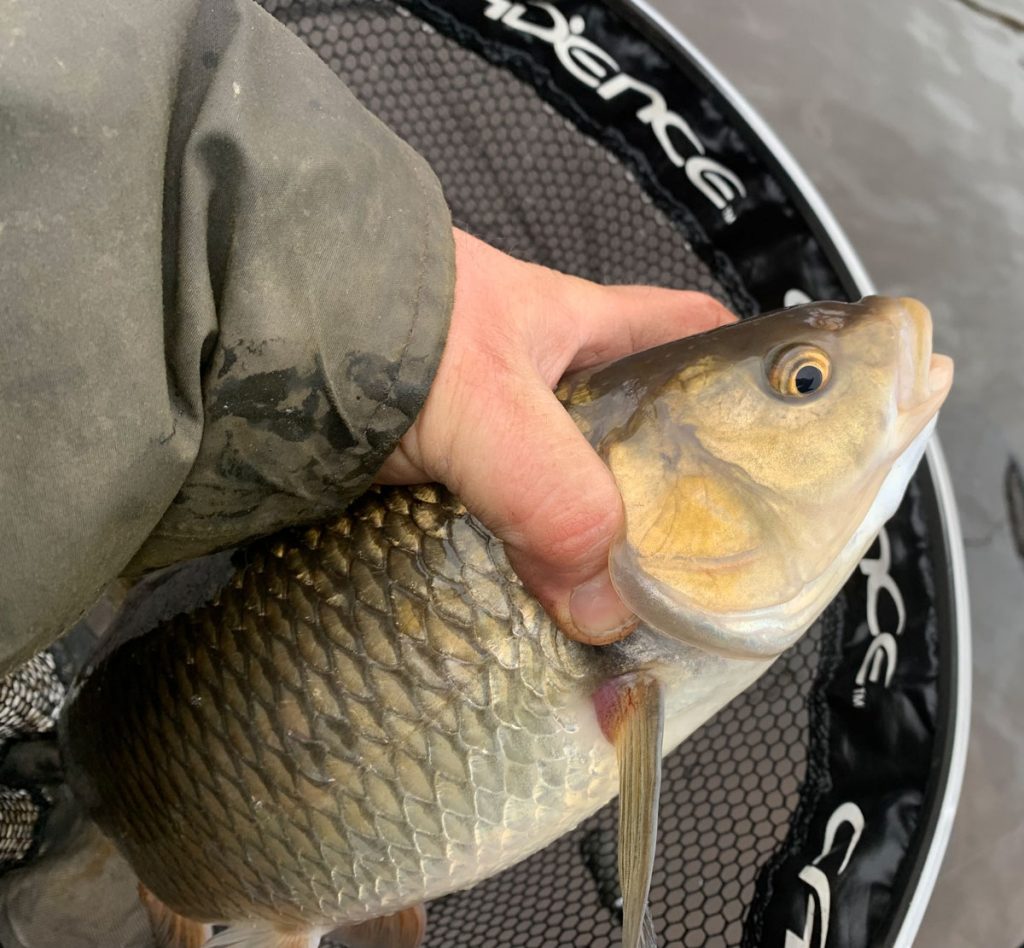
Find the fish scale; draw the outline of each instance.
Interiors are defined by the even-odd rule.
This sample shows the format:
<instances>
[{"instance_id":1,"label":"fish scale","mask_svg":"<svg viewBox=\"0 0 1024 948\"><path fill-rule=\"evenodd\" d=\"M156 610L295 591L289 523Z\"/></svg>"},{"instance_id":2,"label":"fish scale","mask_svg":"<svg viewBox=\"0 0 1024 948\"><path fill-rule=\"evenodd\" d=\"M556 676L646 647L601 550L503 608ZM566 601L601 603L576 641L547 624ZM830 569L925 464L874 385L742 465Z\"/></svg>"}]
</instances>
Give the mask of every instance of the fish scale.
<instances>
[{"instance_id":1,"label":"fish scale","mask_svg":"<svg viewBox=\"0 0 1024 948\"><path fill-rule=\"evenodd\" d=\"M429 487L375 489L335 523L258 544L216 601L121 646L101 662L79 690L64 741L78 772L93 775L78 789L107 833L120 842L143 881L176 911L200 919L263 917L304 923L358 921L467 885L545 845L615 795L614 751L602 741L579 745L580 715L593 714L580 696L597 683L602 666L591 650L565 639L515 578L498 543L445 490Z\"/></svg>"},{"instance_id":2,"label":"fish scale","mask_svg":"<svg viewBox=\"0 0 1024 948\"><path fill-rule=\"evenodd\" d=\"M511 571L501 544L440 487L374 489L333 525L288 532L253 546L214 603L112 646L77 686L64 714L60 740L70 782L87 809L121 848L145 884L144 901L157 929L171 927L197 940L198 919L231 923L210 947L249 943L267 948L312 944L327 930L360 945L416 944L425 924L419 903L485 879L559 837L620 791L619 871L625 948L651 948L654 939L647 904L655 847L661 758L764 672L828 605L897 504L921 456L953 377L951 360L931 354L931 317L917 301L870 298L856 304L812 303L673 343L576 375L558 388L563 405L611 470L623 500L625 527L609 548L608 574L640 625L624 640L597 649L564 637Z\"/></svg>"}]
</instances>

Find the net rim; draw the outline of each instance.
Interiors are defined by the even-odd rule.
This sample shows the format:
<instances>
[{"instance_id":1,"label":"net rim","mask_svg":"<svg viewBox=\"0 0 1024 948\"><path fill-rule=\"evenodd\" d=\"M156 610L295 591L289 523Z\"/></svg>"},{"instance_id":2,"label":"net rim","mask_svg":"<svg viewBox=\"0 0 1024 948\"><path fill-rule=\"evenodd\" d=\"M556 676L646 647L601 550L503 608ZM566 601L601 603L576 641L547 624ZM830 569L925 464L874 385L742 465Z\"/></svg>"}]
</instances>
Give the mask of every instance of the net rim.
<instances>
[{"instance_id":1,"label":"net rim","mask_svg":"<svg viewBox=\"0 0 1024 948\"><path fill-rule=\"evenodd\" d=\"M952 727L947 727L937 790L929 812L923 857L919 847L908 881L914 891L902 906L902 916L891 930L889 942L895 948L911 948L934 889L953 826L966 766L971 708L971 623L966 563L961 527L951 478L938 435L932 436L925 455L938 508L953 628L950 638L954 653L950 665ZM800 198L806 215L839 266L850 287L864 297L877 291L857 252L821 194L773 129L722 72L673 24L647 0L612 0L612 5L642 21L648 32L659 35L713 86L769 154L782 178Z\"/></svg>"}]
</instances>

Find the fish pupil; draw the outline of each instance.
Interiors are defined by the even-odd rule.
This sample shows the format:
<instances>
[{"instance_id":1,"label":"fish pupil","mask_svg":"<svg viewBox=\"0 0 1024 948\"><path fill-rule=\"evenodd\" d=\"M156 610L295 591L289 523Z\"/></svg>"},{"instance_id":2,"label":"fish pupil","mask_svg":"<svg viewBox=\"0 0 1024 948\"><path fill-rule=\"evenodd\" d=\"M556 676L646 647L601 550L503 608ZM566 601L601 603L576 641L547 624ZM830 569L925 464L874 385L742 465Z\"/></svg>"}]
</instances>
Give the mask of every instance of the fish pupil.
<instances>
[{"instance_id":1,"label":"fish pupil","mask_svg":"<svg viewBox=\"0 0 1024 948\"><path fill-rule=\"evenodd\" d=\"M819 389L823 380L823 375L821 370L817 366L811 365L804 365L797 372L795 378L795 387L797 392L801 394L811 394Z\"/></svg>"}]
</instances>

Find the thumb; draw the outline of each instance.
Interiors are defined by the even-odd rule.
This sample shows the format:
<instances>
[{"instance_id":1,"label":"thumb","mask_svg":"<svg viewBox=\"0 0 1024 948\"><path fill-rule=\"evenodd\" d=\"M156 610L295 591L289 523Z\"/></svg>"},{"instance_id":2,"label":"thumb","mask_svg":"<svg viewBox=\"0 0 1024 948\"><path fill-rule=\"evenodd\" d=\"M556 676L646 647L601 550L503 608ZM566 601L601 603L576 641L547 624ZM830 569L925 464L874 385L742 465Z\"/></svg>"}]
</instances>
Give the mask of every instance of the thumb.
<instances>
[{"instance_id":1,"label":"thumb","mask_svg":"<svg viewBox=\"0 0 1024 948\"><path fill-rule=\"evenodd\" d=\"M458 437L472 439L467 451L454 446L451 457L473 459L463 470L451 467L447 480L461 499L504 543L512 567L569 636L590 644L604 644L621 638L634 629L637 620L616 595L608 574L609 547L623 525L622 501L612 475L550 390L538 379L520 382L514 399L494 391L494 413L502 411L502 423L496 424L490 411L480 411L475 425L462 426ZM494 470L506 473L495 479Z\"/></svg>"}]
</instances>

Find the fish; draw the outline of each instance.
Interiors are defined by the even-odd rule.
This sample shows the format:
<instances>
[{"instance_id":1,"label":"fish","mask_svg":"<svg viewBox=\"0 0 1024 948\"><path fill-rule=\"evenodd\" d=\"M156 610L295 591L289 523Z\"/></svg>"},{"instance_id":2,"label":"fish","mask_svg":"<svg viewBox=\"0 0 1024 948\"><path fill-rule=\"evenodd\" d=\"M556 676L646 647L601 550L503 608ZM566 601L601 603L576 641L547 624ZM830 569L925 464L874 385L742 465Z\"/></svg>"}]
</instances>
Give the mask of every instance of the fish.
<instances>
[{"instance_id":1,"label":"fish","mask_svg":"<svg viewBox=\"0 0 1024 948\"><path fill-rule=\"evenodd\" d=\"M625 526L609 554L611 581L640 624L623 641L596 648L568 639L511 570L501 543L445 487L374 487L333 522L291 529L243 549L229 582L209 603L106 650L74 684L58 730L67 779L82 806L133 866L160 946L314 948L328 932L352 948L412 948L424 940L425 902L473 885L543 848L619 795L619 867L625 948L656 944L648 899L655 848L661 758L766 670L824 611L897 506L919 462L953 378L952 360L932 353L931 314L917 300L870 297L855 303L815 302L775 312L639 353L563 380L556 394L613 474L624 503Z\"/></svg>"}]
</instances>

